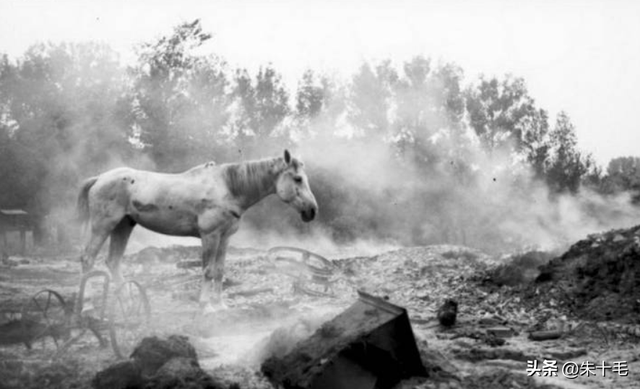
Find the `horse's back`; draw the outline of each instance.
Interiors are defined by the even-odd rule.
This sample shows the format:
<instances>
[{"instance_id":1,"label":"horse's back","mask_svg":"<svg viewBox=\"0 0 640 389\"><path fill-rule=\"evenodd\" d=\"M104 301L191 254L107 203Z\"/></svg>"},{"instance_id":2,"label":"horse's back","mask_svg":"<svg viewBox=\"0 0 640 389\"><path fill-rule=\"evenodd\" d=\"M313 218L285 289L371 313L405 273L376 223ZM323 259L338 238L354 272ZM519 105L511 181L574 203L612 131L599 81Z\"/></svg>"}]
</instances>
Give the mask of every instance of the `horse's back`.
<instances>
[{"instance_id":1,"label":"horse's back","mask_svg":"<svg viewBox=\"0 0 640 389\"><path fill-rule=\"evenodd\" d=\"M158 172L146 170L137 169L129 167L119 167L106 171L99 175L99 178L103 181L107 181L117 179L136 179L134 178L144 179L148 178L154 180L178 180L187 177L192 180L194 176L202 176L205 174L208 176L214 176L218 173L220 166L215 164L214 162L207 162L207 163L195 166L185 171L177 173Z\"/></svg>"},{"instance_id":2,"label":"horse's back","mask_svg":"<svg viewBox=\"0 0 640 389\"><path fill-rule=\"evenodd\" d=\"M143 203L162 203L173 200L179 202L190 202L207 197L215 202L223 202L228 192L226 185L220 173L219 167L211 163L207 163L195 167L181 173L165 173L148 171L125 167L121 167L110 170L100 175L92 190L96 196L105 199L118 199L128 203L137 200Z\"/></svg>"}]
</instances>

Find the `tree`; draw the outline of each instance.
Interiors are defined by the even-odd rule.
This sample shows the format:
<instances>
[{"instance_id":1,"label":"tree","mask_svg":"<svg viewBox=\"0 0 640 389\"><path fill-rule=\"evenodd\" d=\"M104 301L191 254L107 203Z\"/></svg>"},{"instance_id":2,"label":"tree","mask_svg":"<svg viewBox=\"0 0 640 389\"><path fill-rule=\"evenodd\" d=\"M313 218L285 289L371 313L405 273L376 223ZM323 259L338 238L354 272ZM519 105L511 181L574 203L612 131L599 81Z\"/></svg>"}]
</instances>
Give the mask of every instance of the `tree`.
<instances>
[{"instance_id":1,"label":"tree","mask_svg":"<svg viewBox=\"0 0 640 389\"><path fill-rule=\"evenodd\" d=\"M546 174L546 167L550 154L550 148L548 114L544 109L532 110L529 115L523 117L521 122L522 134L521 152L525 155L526 160L532 169L535 177L539 179L544 179Z\"/></svg>"},{"instance_id":2,"label":"tree","mask_svg":"<svg viewBox=\"0 0 640 389\"><path fill-rule=\"evenodd\" d=\"M359 72L353 77L350 89L349 99L348 114L349 120L361 135L376 137L381 139L388 135L390 129L389 116L389 112L391 107L390 102L392 95L392 90L398 79L397 73L391 66L390 61L385 61L379 65L374 71L369 64L363 64L360 68Z\"/></svg>"},{"instance_id":3,"label":"tree","mask_svg":"<svg viewBox=\"0 0 640 389\"><path fill-rule=\"evenodd\" d=\"M322 110L325 104L325 89L327 85L324 79L319 83L316 76L312 70L307 70L303 75L296 93L296 117L311 119L318 116Z\"/></svg>"},{"instance_id":4,"label":"tree","mask_svg":"<svg viewBox=\"0 0 640 389\"><path fill-rule=\"evenodd\" d=\"M470 124L486 149L490 153L499 148L507 148L518 152L522 151L524 138L533 134L525 134L532 122L536 123L535 130L541 130L545 126L539 126L537 120L543 119L544 115L535 108L534 101L529 95L523 79L508 76L500 82L497 78L486 79L482 78L478 86L466 89L466 104L469 115ZM537 142L541 139L529 139L530 144ZM541 136L545 135L538 132L534 134Z\"/></svg>"},{"instance_id":5,"label":"tree","mask_svg":"<svg viewBox=\"0 0 640 389\"><path fill-rule=\"evenodd\" d=\"M425 172L454 167L458 174L465 170L473 153L469 152L470 140L466 135L463 119L465 113L464 98L461 87L462 77L462 69L452 64L448 64L432 67L431 62L423 57L417 57L404 64L403 76L394 86L395 97L394 101L395 115L393 123L396 143L402 155L412 161L414 165Z\"/></svg>"},{"instance_id":6,"label":"tree","mask_svg":"<svg viewBox=\"0 0 640 389\"><path fill-rule=\"evenodd\" d=\"M289 95L281 77L272 66L268 66L259 70L256 79L255 93L257 121L257 125L255 130L259 138L266 138L273 135L274 130L285 118L290 112L288 101Z\"/></svg>"},{"instance_id":7,"label":"tree","mask_svg":"<svg viewBox=\"0 0 640 389\"><path fill-rule=\"evenodd\" d=\"M227 90L229 84L224 69L224 63L215 56L196 56L195 51L211 39L211 35L204 32L199 20L178 25L169 36L162 37L155 41L143 44L138 53L138 63L129 70L134 79L131 101L135 115L135 131L132 135L138 138L150 155L160 170L182 170L190 166L195 162L218 155L227 147L220 147L226 141L223 131L229 117L228 110L231 100Z\"/></svg>"},{"instance_id":8,"label":"tree","mask_svg":"<svg viewBox=\"0 0 640 389\"><path fill-rule=\"evenodd\" d=\"M20 174L31 178L26 184L11 186L22 192L23 206L32 213L43 214L55 207L73 202L70 198L80 177L96 173L97 167L102 166L126 152L128 143L126 133L114 117L114 109L121 94L123 73L116 54L107 46L93 43L81 44L38 44L33 46L14 64L5 63L2 79L4 123L9 125L7 142L11 142L14 159L21 162L18 166Z\"/></svg>"},{"instance_id":9,"label":"tree","mask_svg":"<svg viewBox=\"0 0 640 389\"><path fill-rule=\"evenodd\" d=\"M640 202L640 157L634 157L628 156L626 157L620 157L612 159L607 166L606 175L598 181L600 191L606 194L613 194L623 192L632 192L633 196L632 201L636 204Z\"/></svg>"},{"instance_id":10,"label":"tree","mask_svg":"<svg viewBox=\"0 0 640 389\"><path fill-rule=\"evenodd\" d=\"M557 117L556 123L554 128L550 133L550 156L547 163L546 172L546 179L549 187L553 193L561 193L565 192L576 193L579 189L582 177L590 170L592 162L591 158L582 154L577 147L577 138L574 125L572 124L568 115L564 112L560 112Z\"/></svg>"},{"instance_id":11,"label":"tree","mask_svg":"<svg viewBox=\"0 0 640 389\"><path fill-rule=\"evenodd\" d=\"M259 70L254 82L246 69L236 71L234 94L237 108L232 126L236 141L236 145L243 153L245 157L255 157L271 151L278 145L279 150L289 142L289 134L282 130L281 125L290 113L288 100L289 96L281 77L271 65Z\"/></svg>"},{"instance_id":12,"label":"tree","mask_svg":"<svg viewBox=\"0 0 640 389\"><path fill-rule=\"evenodd\" d=\"M403 77L399 79L394 88L395 94L395 108L394 133L397 145L402 155L410 160L420 168L435 167L438 152L432 140L443 119L438 112L439 108L434 99L434 93L438 93L433 88L430 60L421 57L417 57L406 63L403 68Z\"/></svg>"}]
</instances>

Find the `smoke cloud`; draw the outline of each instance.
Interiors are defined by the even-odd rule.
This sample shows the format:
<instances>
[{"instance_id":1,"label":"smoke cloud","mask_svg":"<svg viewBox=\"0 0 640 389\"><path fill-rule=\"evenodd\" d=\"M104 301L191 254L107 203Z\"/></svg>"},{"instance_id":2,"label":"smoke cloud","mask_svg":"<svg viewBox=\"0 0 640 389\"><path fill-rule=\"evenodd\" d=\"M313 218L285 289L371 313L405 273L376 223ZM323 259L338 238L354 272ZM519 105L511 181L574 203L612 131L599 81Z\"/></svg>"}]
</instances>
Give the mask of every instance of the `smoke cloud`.
<instances>
[{"instance_id":1,"label":"smoke cloud","mask_svg":"<svg viewBox=\"0 0 640 389\"><path fill-rule=\"evenodd\" d=\"M192 80L185 93L171 97L180 100L177 125L162 136L175 132L173 141L163 145L165 154L176 154L165 159L175 163L157 166L153 147L144 147L138 138L147 119L140 111L129 77L119 65L114 53L101 46L79 46L64 52L53 51L53 72L62 81L51 86L56 92L46 98L61 114L52 120L58 131L51 144L41 142L41 158L47 160L41 201L47 204L52 225L68 226L75 217L75 200L80 181L117 166L130 166L147 170L181 171L193 165L213 160L218 163L258 157L280 156L287 147L305 162L311 186L319 203L319 217L310 224L303 223L295 212L273 196L251 209L243 219L240 231L231 241L231 245L261 248L284 244L303 247L330 255L348 250L369 253L403 245L460 244L494 252L525 247L552 248L565 245L594 232L633 225L640 219L640 211L632 206L628 194L604 196L584 188L576 195L551 193L544 182L536 180L526 163L520 163L509 144L487 153L465 119L453 120L450 113L436 108L450 103L446 95L451 87L451 68L441 67L430 72L429 61L414 61L412 82L425 84L429 92L423 95L400 88L394 104L390 104L387 112L377 112L375 101L380 100L381 88L362 88L372 94L361 97L367 110L360 112L360 119L373 118L380 123L400 123L416 118L420 130L412 133L407 143L421 145L431 160L423 160L398 146L404 128L390 125L385 135L364 129L355 130L343 113L336 116L336 111L349 111L338 98L309 121L300 121L291 114L275 132L296 134L294 144L275 141L265 143L248 155L236 149L233 126L221 124L237 116L238 101L224 100L220 94L228 93L230 74L218 61L205 78ZM197 240L172 239L138 230L131 239L128 253L148 245L197 244ZM14 132L32 136L38 132L32 128L19 128ZM79 233L68 227L73 243L80 244ZM217 96L211 106L198 104ZM23 95L36 95L43 91L36 88Z\"/></svg>"},{"instance_id":2,"label":"smoke cloud","mask_svg":"<svg viewBox=\"0 0 640 389\"><path fill-rule=\"evenodd\" d=\"M270 225L267 242L289 242L318 247L327 251L340 251L335 247L354 245L371 252L401 245L450 244L465 245L495 253L523 249L559 249L598 231L632 226L640 221L640 210L632 205L630 196L627 192L606 196L584 187L577 194L552 192L543 181L536 179L530 167L516 156L508 143L489 154L483 150L476 135L466 127L455 138L447 135L447 129L419 135L438 155L439 161L430 171L423 169L420 162L400 155L393 142L376 140L371 137L347 136L354 131L343 121L327 125L330 120L321 116L311 124L310 136L299 141L294 151L305 162L311 185L319 202L319 223L303 230L292 211L272 200L248 215L245 231L252 231L252 227ZM432 123L446 126L448 120L444 114L430 117ZM457 164L471 166L471 173L458 175ZM277 156L282 150L274 149L268 152ZM255 237L265 233L262 228L258 228Z\"/></svg>"}]
</instances>

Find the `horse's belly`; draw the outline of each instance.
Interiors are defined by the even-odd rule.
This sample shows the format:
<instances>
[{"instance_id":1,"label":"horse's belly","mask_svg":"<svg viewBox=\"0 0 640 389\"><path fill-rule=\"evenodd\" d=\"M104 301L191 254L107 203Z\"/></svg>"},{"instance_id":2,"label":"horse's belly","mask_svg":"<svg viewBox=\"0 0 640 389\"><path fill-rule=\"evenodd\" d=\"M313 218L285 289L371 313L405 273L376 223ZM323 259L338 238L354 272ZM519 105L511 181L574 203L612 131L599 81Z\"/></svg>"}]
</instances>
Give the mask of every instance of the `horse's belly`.
<instances>
[{"instance_id":1,"label":"horse's belly","mask_svg":"<svg viewBox=\"0 0 640 389\"><path fill-rule=\"evenodd\" d=\"M191 236L198 237L199 235L195 216L191 217L187 215L174 214L172 215L148 215L138 214L131 217L141 226L158 233L176 236Z\"/></svg>"}]
</instances>

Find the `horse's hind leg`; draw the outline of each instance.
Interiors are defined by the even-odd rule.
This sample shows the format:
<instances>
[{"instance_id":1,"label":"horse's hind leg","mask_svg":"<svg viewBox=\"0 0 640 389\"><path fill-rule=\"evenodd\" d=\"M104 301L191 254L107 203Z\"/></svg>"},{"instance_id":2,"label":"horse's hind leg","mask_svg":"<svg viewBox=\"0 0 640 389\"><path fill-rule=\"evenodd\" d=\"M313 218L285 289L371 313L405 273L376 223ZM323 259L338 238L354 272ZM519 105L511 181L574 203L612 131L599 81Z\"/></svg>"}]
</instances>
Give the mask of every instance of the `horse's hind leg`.
<instances>
[{"instance_id":1,"label":"horse's hind leg","mask_svg":"<svg viewBox=\"0 0 640 389\"><path fill-rule=\"evenodd\" d=\"M120 263L130 236L132 231L136 224L130 217L125 216L111 232L110 239L110 243L109 252L106 264L110 271L113 279L116 284L121 284L124 280L121 273Z\"/></svg>"},{"instance_id":2,"label":"horse's hind leg","mask_svg":"<svg viewBox=\"0 0 640 389\"><path fill-rule=\"evenodd\" d=\"M82 267L82 272L85 273L92 269L97 255L109 234L109 230L102 229L92 228L89 240L82 252L80 260Z\"/></svg>"}]
</instances>

